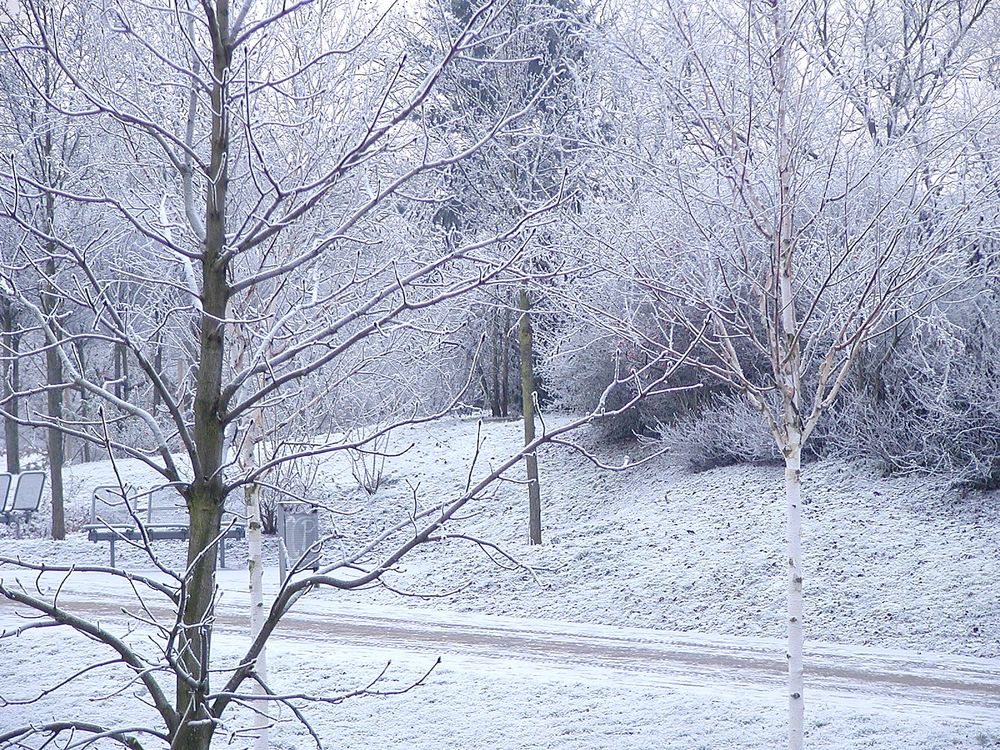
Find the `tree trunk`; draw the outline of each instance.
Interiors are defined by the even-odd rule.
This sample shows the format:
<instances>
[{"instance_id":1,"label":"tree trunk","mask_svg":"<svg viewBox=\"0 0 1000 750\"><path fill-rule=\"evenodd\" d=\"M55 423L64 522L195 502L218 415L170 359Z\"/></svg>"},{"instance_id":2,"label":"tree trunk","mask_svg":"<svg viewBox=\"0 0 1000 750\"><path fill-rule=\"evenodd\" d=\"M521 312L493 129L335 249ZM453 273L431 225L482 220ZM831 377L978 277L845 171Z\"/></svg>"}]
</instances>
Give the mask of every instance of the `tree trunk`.
<instances>
[{"instance_id":1,"label":"tree trunk","mask_svg":"<svg viewBox=\"0 0 1000 750\"><path fill-rule=\"evenodd\" d=\"M90 398L89 393L84 387L79 387L80 407L80 417L84 422L88 422L90 418ZM85 345L83 340L78 340L74 343L80 368L80 372L86 374L86 354ZM92 460L91 451L91 443L87 440L82 440L82 454L84 463L88 463Z\"/></svg>"},{"instance_id":2,"label":"tree trunk","mask_svg":"<svg viewBox=\"0 0 1000 750\"><path fill-rule=\"evenodd\" d=\"M527 290L521 289L518 296L518 306L520 313L518 325L522 406L525 446L535 439L534 412L534 397L535 391L533 365L533 351L532 332L530 322L530 305ZM534 450L525 455L529 502L529 544L536 545L542 543L540 490L538 477L537 454Z\"/></svg>"},{"instance_id":3,"label":"tree trunk","mask_svg":"<svg viewBox=\"0 0 1000 750\"><path fill-rule=\"evenodd\" d=\"M126 402L130 402L132 396L131 392L129 366L128 349L122 344L121 351L122 392L122 397Z\"/></svg>"},{"instance_id":4,"label":"tree trunk","mask_svg":"<svg viewBox=\"0 0 1000 750\"><path fill-rule=\"evenodd\" d=\"M801 453L803 436L801 398L801 352L793 283L794 279L796 240L794 218L795 194L794 150L793 146L795 117L789 106L789 29L786 6L783 0L778 0L772 4L776 46L771 58L777 101L776 121L778 212L772 255L774 320L771 338L771 354L775 380L782 396L781 445L786 465L786 483L788 570L787 612L788 616L788 683L789 705L788 750L802 750L804 741L803 655L801 521Z\"/></svg>"},{"instance_id":5,"label":"tree trunk","mask_svg":"<svg viewBox=\"0 0 1000 750\"><path fill-rule=\"evenodd\" d=\"M229 141L226 92L230 63L228 0L217 0L211 34L213 49L213 73L211 91L211 152L207 173L205 235L200 262L202 280L198 354L193 413L193 436L195 447L194 479L185 492L190 520L187 561L188 573L178 649L182 670L176 678L176 705L178 716L183 717L172 741L172 750L208 750L216 724L203 699L210 691L211 633L216 577L216 540L220 531L227 490L223 477L226 447L225 424L221 403L223 370L226 360L226 322L230 291L227 278L229 270L225 260Z\"/></svg>"},{"instance_id":6,"label":"tree trunk","mask_svg":"<svg viewBox=\"0 0 1000 750\"><path fill-rule=\"evenodd\" d=\"M120 343L113 344L113 373L114 387L113 392L116 398L122 399L122 348Z\"/></svg>"},{"instance_id":7,"label":"tree trunk","mask_svg":"<svg viewBox=\"0 0 1000 750\"><path fill-rule=\"evenodd\" d=\"M495 310L491 316L490 328L491 332L491 366L491 381L492 379L490 398L491 415L495 418L505 416L501 404L501 396L500 373L505 339L499 323L498 314Z\"/></svg>"},{"instance_id":8,"label":"tree trunk","mask_svg":"<svg viewBox=\"0 0 1000 750\"><path fill-rule=\"evenodd\" d=\"M209 668L211 656L211 624L213 616L217 558L215 553L227 491L222 476L225 459L225 433L219 409L224 355L224 322L228 296L225 266L213 263L217 253L207 250L203 273L203 310L200 341L201 355L194 406L194 438L199 462L195 479L187 489L186 498L190 522L187 559L186 601L181 616L182 625L178 645L180 664L184 671L176 679L176 704L178 715L184 717L172 745L173 750L207 750L214 728L206 709L203 697L209 693Z\"/></svg>"},{"instance_id":9,"label":"tree trunk","mask_svg":"<svg viewBox=\"0 0 1000 750\"><path fill-rule=\"evenodd\" d=\"M785 479L787 522L788 577L787 586L788 648L789 735L789 749L798 750L803 747L804 723L804 679L803 656L804 633L803 628L803 579L801 537L801 444L791 446L786 452L785 463Z\"/></svg>"},{"instance_id":10,"label":"tree trunk","mask_svg":"<svg viewBox=\"0 0 1000 750\"><path fill-rule=\"evenodd\" d=\"M220 531L223 503L221 481L210 482L197 481L188 489L187 502L190 524L187 565L190 572L185 582L186 597L181 617L183 627L179 632L177 646L178 664L181 671L176 679L176 708L178 716L183 717L172 740L171 750L209 750L215 726L205 700L210 691L211 632L214 613L216 568L215 540Z\"/></svg>"},{"instance_id":11,"label":"tree trunk","mask_svg":"<svg viewBox=\"0 0 1000 750\"><path fill-rule=\"evenodd\" d=\"M15 332L16 318L12 305L5 303L1 319L3 330L3 353L4 357L3 374L3 398L5 402L4 430L6 461L6 472L17 475L20 471L19 454L19 427L17 420L19 413L19 361L18 356L20 340L20 334Z\"/></svg>"},{"instance_id":12,"label":"tree trunk","mask_svg":"<svg viewBox=\"0 0 1000 750\"><path fill-rule=\"evenodd\" d=\"M244 495L247 524L248 561L250 611L250 639L255 639L259 634L265 621L267 612L264 606L263 595L262 535L263 531L259 485L252 483L245 486ZM247 433L243 438L239 466L241 474L247 475L257 467L256 449L262 437L263 415L260 409L256 409ZM259 712L254 714L255 750L267 750L269 721L266 715L268 705L266 701L259 701L255 705ZM262 682L267 680L266 645L260 652L255 665L255 672ZM266 694L263 688L259 683L253 691L259 695Z\"/></svg>"},{"instance_id":13,"label":"tree trunk","mask_svg":"<svg viewBox=\"0 0 1000 750\"><path fill-rule=\"evenodd\" d=\"M164 379L163 362L163 355L162 332L159 327L160 321L159 313L155 319L158 326L154 343L155 347L153 364L156 374L160 379ZM161 396L159 388L154 387L152 390L152 409L155 414L161 402Z\"/></svg>"},{"instance_id":14,"label":"tree trunk","mask_svg":"<svg viewBox=\"0 0 1000 750\"><path fill-rule=\"evenodd\" d=\"M510 353L510 308L505 306L504 311L503 323L498 333L497 342L501 365L502 379L499 391L500 407L500 414L504 419L510 415L510 382L509 378L511 358Z\"/></svg>"},{"instance_id":15,"label":"tree trunk","mask_svg":"<svg viewBox=\"0 0 1000 750\"><path fill-rule=\"evenodd\" d=\"M55 425L61 424L63 416L63 393L61 388L63 380L62 363L59 355L58 344L60 338L57 317L57 303L54 291L55 265L54 248L50 248L50 255L45 264L45 273L49 280L49 288L42 294L43 310L50 325L53 338L46 352L46 381L48 388L46 392L48 419ZM64 440L62 432L56 427L49 427L47 431L47 447L50 476L52 519L51 533L54 540L63 540L66 534L62 472L65 460L64 455Z\"/></svg>"},{"instance_id":16,"label":"tree trunk","mask_svg":"<svg viewBox=\"0 0 1000 750\"><path fill-rule=\"evenodd\" d=\"M115 393L116 396L126 401L130 401L131 397L130 376L129 370L128 349L123 343L116 343L115 348L114 361Z\"/></svg>"},{"instance_id":17,"label":"tree trunk","mask_svg":"<svg viewBox=\"0 0 1000 750\"><path fill-rule=\"evenodd\" d=\"M64 498L62 475L65 460L64 453L64 441L62 432L56 428L48 428L47 434L48 464L49 462L52 514L52 539L63 540L66 532L65 525ZM62 419L62 390L56 387L51 387L47 394L48 418L58 424ZM58 355L53 349L46 354L47 378L50 386L55 386L62 381L62 368Z\"/></svg>"}]
</instances>

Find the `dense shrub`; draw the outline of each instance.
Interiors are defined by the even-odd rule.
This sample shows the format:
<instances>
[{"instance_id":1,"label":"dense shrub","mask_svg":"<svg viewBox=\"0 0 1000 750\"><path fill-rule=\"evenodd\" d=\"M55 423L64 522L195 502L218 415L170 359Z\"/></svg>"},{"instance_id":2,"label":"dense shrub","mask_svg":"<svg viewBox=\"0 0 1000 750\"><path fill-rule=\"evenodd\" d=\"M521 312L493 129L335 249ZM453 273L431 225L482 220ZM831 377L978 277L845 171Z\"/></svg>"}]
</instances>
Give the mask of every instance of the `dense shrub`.
<instances>
[{"instance_id":1,"label":"dense shrub","mask_svg":"<svg viewBox=\"0 0 1000 750\"><path fill-rule=\"evenodd\" d=\"M548 348L538 370L556 407L580 413L595 410L603 399L604 410L611 413L618 410L636 396L638 384L625 376L648 363L641 350L612 335L601 335L597 330L581 327L571 332L562 331L558 349ZM683 366L658 387L661 392L649 396L623 412L598 419L594 425L605 440L617 442L656 435L661 423L671 423L689 414L697 413L721 387L693 366ZM664 373L662 369L647 372L644 382L656 379ZM609 390L609 385L617 379L622 381Z\"/></svg>"},{"instance_id":2,"label":"dense shrub","mask_svg":"<svg viewBox=\"0 0 1000 750\"><path fill-rule=\"evenodd\" d=\"M879 343L863 360L827 426L826 439L830 448L846 456L876 459L888 473L925 473L949 477L958 485L983 488L1000 488L1000 331L994 321L1000 320L1000 304L994 292L984 291L970 301L957 303Z\"/></svg>"},{"instance_id":3,"label":"dense shrub","mask_svg":"<svg viewBox=\"0 0 1000 750\"><path fill-rule=\"evenodd\" d=\"M737 394L727 394L714 397L711 403L703 409L671 424L661 424L658 430L663 445L673 455L698 471L739 463L776 463L782 460L775 441L759 413L751 409L744 398Z\"/></svg>"}]
</instances>

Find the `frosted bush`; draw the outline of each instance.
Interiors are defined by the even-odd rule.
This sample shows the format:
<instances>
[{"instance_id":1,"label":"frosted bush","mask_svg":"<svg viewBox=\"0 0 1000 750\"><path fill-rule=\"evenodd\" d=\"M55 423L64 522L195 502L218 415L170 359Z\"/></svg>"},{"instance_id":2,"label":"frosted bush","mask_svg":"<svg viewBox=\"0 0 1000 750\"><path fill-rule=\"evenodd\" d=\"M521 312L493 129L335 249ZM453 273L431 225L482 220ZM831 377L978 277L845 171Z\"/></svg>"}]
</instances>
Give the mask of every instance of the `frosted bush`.
<instances>
[{"instance_id":1,"label":"frosted bush","mask_svg":"<svg viewBox=\"0 0 1000 750\"><path fill-rule=\"evenodd\" d=\"M877 459L888 473L924 473L948 477L958 485L986 488L1000 488L1000 333L992 323L1000 313L1000 305L992 293L986 293L970 302L933 317L897 336L875 353L879 366L859 373L852 381L826 437L830 447L844 455Z\"/></svg>"},{"instance_id":2,"label":"frosted bush","mask_svg":"<svg viewBox=\"0 0 1000 750\"><path fill-rule=\"evenodd\" d=\"M663 446L675 456L699 471L736 463L770 463L782 460L775 441L759 414L751 409L739 395L723 395L714 397L712 404L699 413L670 425L660 425L658 429Z\"/></svg>"}]
</instances>

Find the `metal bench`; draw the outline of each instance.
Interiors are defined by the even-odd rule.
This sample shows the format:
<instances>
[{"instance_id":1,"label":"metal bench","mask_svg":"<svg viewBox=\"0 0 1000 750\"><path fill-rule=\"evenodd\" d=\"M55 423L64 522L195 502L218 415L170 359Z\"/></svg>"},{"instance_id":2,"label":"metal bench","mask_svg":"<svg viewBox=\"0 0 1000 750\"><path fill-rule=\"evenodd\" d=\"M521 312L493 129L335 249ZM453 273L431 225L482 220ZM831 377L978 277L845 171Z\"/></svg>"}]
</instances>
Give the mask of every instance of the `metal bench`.
<instances>
[{"instance_id":1,"label":"metal bench","mask_svg":"<svg viewBox=\"0 0 1000 750\"><path fill-rule=\"evenodd\" d=\"M14 475L7 473L0 473L0 493L3 499L3 504L0 510L0 521L6 524L15 523L15 535L20 538L20 526L21 520L28 520L33 513L37 512L40 504L46 477L45 473L41 471L29 471Z\"/></svg>"},{"instance_id":2,"label":"metal bench","mask_svg":"<svg viewBox=\"0 0 1000 750\"><path fill-rule=\"evenodd\" d=\"M149 540L187 540L189 533L189 517L183 497L174 488L167 486L144 491L126 484L126 486L101 486L94 489L91 501L90 523L84 526L90 541L108 541L110 545L110 567L116 567L116 543L120 540L140 542L145 538ZM223 527L226 531L219 540L218 549L220 567L225 568L226 539L244 539L245 528L232 513L226 512L223 518Z\"/></svg>"}]
</instances>

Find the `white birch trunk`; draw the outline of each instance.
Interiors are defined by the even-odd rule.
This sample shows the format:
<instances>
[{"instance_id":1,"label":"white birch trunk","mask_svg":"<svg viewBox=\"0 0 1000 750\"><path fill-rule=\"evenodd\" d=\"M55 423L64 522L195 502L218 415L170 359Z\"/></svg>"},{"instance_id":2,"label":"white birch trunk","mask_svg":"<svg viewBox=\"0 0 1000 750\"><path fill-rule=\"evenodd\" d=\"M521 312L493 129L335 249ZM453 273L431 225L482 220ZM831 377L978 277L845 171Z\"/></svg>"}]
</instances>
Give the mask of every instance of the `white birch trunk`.
<instances>
[{"instance_id":1,"label":"white birch trunk","mask_svg":"<svg viewBox=\"0 0 1000 750\"><path fill-rule=\"evenodd\" d=\"M244 497L247 523L248 563L250 607L250 635L253 640L261 632L266 614L263 597L262 534L262 525L259 489L256 484L248 484L245 488ZM245 436L239 458L241 473L248 473L256 467L256 449L260 439L260 425L261 413L257 410ZM269 701L255 701L255 707L259 710L254 716L255 750L267 750L269 743L268 731L270 724L267 714L269 706ZM255 670L261 681L267 681L266 646L257 658ZM264 690L258 683L254 688L254 694L264 695Z\"/></svg>"},{"instance_id":2,"label":"white birch trunk","mask_svg":"<svg viewBox=\"0 0 1000 750\"><path fill-rule=\"evenodd\" d=\"M804 694L803 646L804 642L803 621L803 589L801 531L801 440L797 434L792 434L793 442L785 452L785 483L786 495L788 574L787 587L788 643L787 647L789 708L788 743L789 750L802 750L804 729Z\"/></svg>"},{"instance_id":3,"label":"white birch trunk","mask_svg":"<svg viewBox=\"0 0 1000 750\"><path fill-rule=\"evenodd\" d=\"M787 606L788 624L788 689L789 699L788 750L802 750L804 737L803 655L801 521L801 452L803 440L801 421L801 355L793 283L796 242L794 220L795 195L793 154L791 129L796 118L789 111L789 66L788 53L789 37L787 9L783 0L774 0L773 11L776 45L772 62L777 100L776 139L777 143L779 204L772 260L773 264L778 318L771 340L774 375L781 390L783 406L781 430L777 436L785 458L788 576Z\"/></svg>"}]
</instances>

